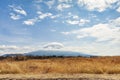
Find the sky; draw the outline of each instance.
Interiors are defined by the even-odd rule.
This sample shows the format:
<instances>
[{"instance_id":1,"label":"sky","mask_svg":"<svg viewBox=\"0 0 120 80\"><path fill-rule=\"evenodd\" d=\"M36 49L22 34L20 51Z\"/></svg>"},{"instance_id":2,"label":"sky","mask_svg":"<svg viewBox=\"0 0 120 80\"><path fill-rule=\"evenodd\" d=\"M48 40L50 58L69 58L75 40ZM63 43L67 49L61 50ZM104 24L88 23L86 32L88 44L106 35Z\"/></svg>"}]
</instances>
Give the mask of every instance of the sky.
<instances>
[{"instance_id":1,"label":"sky","mask_svg":"<svg viewBox=\"0 0 120 80\"><path fill-rule=\"evenodd\" d=\"M88 54L105 56L103 55L120 55L120 4L120 0L0 0L0 50L0 54L13 53L21 53L44 49L45 46L49 46L46 48L53 50L59 49L60 50L75 51L84 53ZM60 46L60 48L57 47Z\"/></svg>"}]
</instances>

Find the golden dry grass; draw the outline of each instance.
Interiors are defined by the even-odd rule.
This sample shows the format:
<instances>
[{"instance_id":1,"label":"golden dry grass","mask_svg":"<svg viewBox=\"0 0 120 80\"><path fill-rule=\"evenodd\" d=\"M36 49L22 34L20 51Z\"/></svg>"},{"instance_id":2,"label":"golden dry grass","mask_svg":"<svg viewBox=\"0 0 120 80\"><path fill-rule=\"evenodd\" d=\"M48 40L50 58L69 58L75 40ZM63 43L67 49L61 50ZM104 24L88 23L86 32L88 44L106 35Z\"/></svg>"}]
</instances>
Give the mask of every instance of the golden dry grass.
<instances>
[{"instance_id":1,"label":"golden dry grass","mask_svg":"<svg viewBox=\"0 0 120 80\"><path fill-rule=\"evenodd\" d=\"M23 73L21 74L31 73L35 74L42 73L71 73L69 74L74 73L85 73L102 74L119 74L120 72L120 56L116 57L104 57L88 58L77 57L71 58L59 58L43 59L34 59L23 61L0 61L0 74L14 74Z\"/></svg>"}]
</instances>

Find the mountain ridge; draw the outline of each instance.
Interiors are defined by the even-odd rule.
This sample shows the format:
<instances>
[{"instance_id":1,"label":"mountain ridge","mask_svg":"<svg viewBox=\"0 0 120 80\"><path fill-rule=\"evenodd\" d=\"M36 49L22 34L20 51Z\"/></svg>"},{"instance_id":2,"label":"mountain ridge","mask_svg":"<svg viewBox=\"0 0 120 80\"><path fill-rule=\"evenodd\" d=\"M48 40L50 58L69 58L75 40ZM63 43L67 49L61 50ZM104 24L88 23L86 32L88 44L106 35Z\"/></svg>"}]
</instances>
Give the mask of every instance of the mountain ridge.
<instances>
[{"instance_id":1,"label":"mountain ridge","mask_svg":"<svg viewBox=\"0 0 120 80\"><path fill-rule=\"evenodd\" d=\"M5 56L3 57L8 56L10 57L11 56L78 56L89 57L94 55L91 55L79 52L70 51L66 51L54 50L36 50L38 51L34 51L25 53L21 54L23 53L19 54L5 54L1 56Z\"/></svg>"}]
</instances>

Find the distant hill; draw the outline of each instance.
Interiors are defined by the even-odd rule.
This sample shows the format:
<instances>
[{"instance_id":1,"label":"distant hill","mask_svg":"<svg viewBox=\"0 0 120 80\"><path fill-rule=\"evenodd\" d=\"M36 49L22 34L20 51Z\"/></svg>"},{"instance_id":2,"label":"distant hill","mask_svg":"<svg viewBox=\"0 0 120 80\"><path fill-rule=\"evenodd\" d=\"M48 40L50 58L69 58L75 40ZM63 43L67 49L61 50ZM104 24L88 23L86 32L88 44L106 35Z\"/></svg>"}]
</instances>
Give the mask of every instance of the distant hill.
<instances>
[{"instance_id":1,"label":"distant hill","mask_svg":"<svg viewBox=\"0 0 120 80\"><path fill-rule=\"evenodd\" d=\"M90 55L78 52L67 51L63 51L53 50L37 50L39 51L28 52L30 53L26 53L23 55L30 56L78 56L89 57L93 55Z\"/></svg>"},{"instance_id":2,"label":"distant hill","mask_svg":"<svg viewBox=\"0 0 120 80\"><path fill-rule=\"evenodd\" d=\"M5 54L0 56L7 57L13 57L20 56L24 56L24 54Z\"/></svg>"},{"instance_id":3,"label":"distant hill","mask_svg":"<svg viewBox=\"0 0 120 80\"><path fill-rule=\"evenodd\" d=\"M6 57L10 57L23 56L67 56L65 57L70 56L76 56L89 57L93 55L91 55L78 52L69 51L65 51L51 50L37 50L39 51L35 51L21 54L5 54L0 56Z\"/></svg>"}]
</instances>

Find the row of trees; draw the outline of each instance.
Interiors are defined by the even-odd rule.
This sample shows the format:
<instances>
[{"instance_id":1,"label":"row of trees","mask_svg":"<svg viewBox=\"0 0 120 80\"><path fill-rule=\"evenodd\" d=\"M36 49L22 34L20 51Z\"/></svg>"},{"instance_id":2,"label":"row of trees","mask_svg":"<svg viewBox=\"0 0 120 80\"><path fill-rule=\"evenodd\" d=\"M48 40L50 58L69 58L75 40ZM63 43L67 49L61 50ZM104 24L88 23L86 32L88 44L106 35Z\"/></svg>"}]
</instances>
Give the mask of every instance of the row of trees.
<instances>
[{"instance_id":1,"label":"row of trees","mask_svg":"<svg viewBox=\"0 0 120 80\"><path fill-rule=\"evenodd\" d=\"M82 56L55 56L57 55L50 56L32 56L28 55L30 56L26 55L28 56L22 55L14 55L10 56L11 55L7 56L0 56L0 60L4 60L13 61L23 61L31 59L43 59L56 58L63 58L76 57L84 57ZM98 56L90 56L89 58L95 58ZM87 59L88 57L86 55Z\"/></svg>"},{"instance_id":2,"label":"row of trees","mask_svg":"<svg viewBox=\"0 0 120 80\"><path fill-rule=\"evenodd\" d=\"M0 60L4 60L13 61L23 61L31 59L43 59L56 58L65 58L66 56L56 56L57 55L49 56L24 56L20 55L22 56L9 56L3 57L5 56L0 56ZM72 56L68 56L66 57L74 57ZM77 57L82 57L80 56L79 56Z\"/></svg>"}]
</instances>

